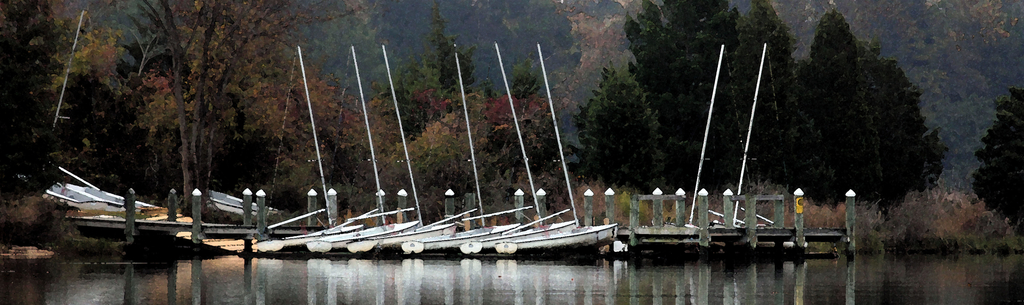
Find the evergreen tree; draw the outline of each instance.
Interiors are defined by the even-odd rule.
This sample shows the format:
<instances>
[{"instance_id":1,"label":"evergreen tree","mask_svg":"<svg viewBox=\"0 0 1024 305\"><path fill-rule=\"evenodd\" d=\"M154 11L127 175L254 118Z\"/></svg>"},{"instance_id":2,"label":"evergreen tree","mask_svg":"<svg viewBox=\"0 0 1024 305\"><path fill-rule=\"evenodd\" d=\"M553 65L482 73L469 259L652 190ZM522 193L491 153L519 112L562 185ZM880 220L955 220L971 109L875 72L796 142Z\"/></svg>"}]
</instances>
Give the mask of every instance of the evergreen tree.
<instances>
[{"instance_id":1,"label":"evergreen tree","mask_svg":"<svg viewBox=\"0 0 1024 305\"><path fill-rule=\"evenodd\" d=\"M737 27L739 44L736 51L734 68L732 72L732 95L739 105L738 111L741 130L745 132L747 127L743 123L749 124L750 107L745 104L753 101L763 46L767 44L766 56L760 83L760 92L756 98L757 104L750 140L745 180L766 179L780 183L788 184L792 179L790 168L801 161L794 158L794 135L796 128L793 117L796 110L792 90L795 84L794 73L795 64L792 56L795 40L789 28L777 14L768 0L755 0L746 16L739 19ZM746 139L744 133L741 141Z\"/></svg>"},{"instance_id":2,"label":"evergreen tree","mask_svg":"<svg viewBox=\"0 0 1024 305\"><path fill-rule=\"evenodd\" d=\"M1018 221L1024 217L1024 212L1018 193L1021 185L1024 185L1024 88L1011 87L1009 95L996 98L996 120L982 139L984 146L974 153L982 165L973 175L974 180L973 189L986 203L988 207L996 209L1014 218Z\"/></svg>"},{"instance_id":3,"label":"evergreen tree","mask_svg":"<svg viewBox=\"0 0 1024 305\"><path fill-rule=\"evenodd\" d=\"M809 58L801 63L797 74L803 93L799 98L799 105L820 135L820 143L802 143L802 153L818 153L834 175L831 181L814 177L805 181L808 191L829 196L840 196L849 188L869 198L876 198L882 170L879 161L878 136L873 123L870 109L859 89L860 70L857 41L844 18L839 12L832 10L823 16L817 27ZM797 172L806 173L815 171L811 168L799 168Z\"/></svg>"},{"instance_id":4,"label":"evergreen tree","mask_svg":"<svg viewBox=\"0 0 1024 305\"><path fill-rule=\"evenodd\" d=\"M598 178L612 185L650 189L664 182L658 175L665 154L659 149L659 140L657 116L648 103L646 94L630 72L625 68L605 68L602 73L602 80L598 90L594 90L594 96L580 108L580 112L574 116L574 121L580 129L580 146L577 154L580 158L578 173L593 178Z\"/></svg>"},{"instance_id":5,"label":"evergreen tree","mask_svg":"<svg viewBox=\"0 0 1024 305\"><path fill-rule=\"evenodd\" d=\"M650 1L644 1L642 11L624 25L624 30L630 42L629 49L635 57L635 63L631 63L630 70L643 90L648 93L648 102L656 114L659 125L658 133L664 136L658 145L678 156L666 160L661 174L669 185L683 185L693 181L702 144L707 114L710 105L720 47L723 43L727 50L735 49L737 42L736 23L739 13L734 9L730 10L727 0L686 0L666 2L660 6ZM732 181L738 171L741 148L736 141L739 131L734 102L723 85L728 83L732 54L727 52L724 58L712 123L713 130L709 140L707 154L711 160L704 163L706 170L701 180L712 185Z\"/></svg>"},{"instance_id":6,"label":"evergreen tree","mask_svg":"<svg viewBox=\"0 0 1024 305\"><path fill-rule=\"evenodd\" d=\"M879 42L875 41L864 46L861 51L862 56L860 61L863 73L860 89L873 114L874 127L878 132L879 164L883 170L881 178L877 184L880 197L888 202L901 199L908 191L919 190L935 185L942 171L942 160L946 147L938 138L938 129L929 131L919 108L921 91L909 81L902 69L898 67L895 58L881 58Z\"/></svg>"},{"instance_id":7,"label":"evergreen tree","mask_svg":"<svg viewBox=\"0 0 1024 305\"><path fill-rule=\"evenodd\" d=\"M0 16L0 57L0 102L0 147L0 202L13 199L25 192L37 192L48 187L57 180L57 168L52 162L53 154L57 149L57 141L52 131L52 114L58 98L48 87L52 80L52 75L57 75L63 66L54 59L58 50L66 50L64 46L58 47L55 42L60 41L58 31L66 31L57 26L49 1L14 0L4 4Z\"/></svg>"}]
</instances>

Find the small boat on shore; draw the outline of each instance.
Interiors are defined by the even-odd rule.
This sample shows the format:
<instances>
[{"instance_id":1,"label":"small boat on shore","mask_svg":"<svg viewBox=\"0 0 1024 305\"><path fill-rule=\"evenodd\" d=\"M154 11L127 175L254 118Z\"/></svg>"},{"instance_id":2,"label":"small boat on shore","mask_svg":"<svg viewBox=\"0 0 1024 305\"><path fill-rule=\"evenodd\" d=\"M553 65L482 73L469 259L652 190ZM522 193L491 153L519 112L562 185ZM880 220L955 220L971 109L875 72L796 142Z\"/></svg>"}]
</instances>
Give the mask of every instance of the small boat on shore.
<instances>
[{"instance_id":1,"label":"small boat on shore","mask_svg":"<svg viewBox=\"0 0 1024 305\"><path fill-rule=\"evenodd\" d=\"M497 236L484 239L477 241L468 242L460 245L460 251L464 254L473 254L493 250L496 245L503 242L508 242L537 237L563 233L577 228L576 221L570 221L541 226L530 228L534 224L540 223L570 210L564 210L559 212L504 232Z\"/></svg>"},{"instance_id":2,"label":"small boat on shore","mask_svg":"<svg viewBox=\"0 0 1024 305\"><path fill-rule=\"evenodd\" d=\"M335 235L307 242L306 246L309 251L323 253L338 249L345 249L349 243L373 237L397 234L404 232L421 224L418 220L410 222L391 224L371 228L349 233Z\"/></svg>"},{"instance_id":3,"label":"small boat on shore","mask_svg":"<svg viewBox=\"0 0 1024 305\"><path fill-rule=\"evenodd\" d=\"M607 224L609 225L580 227L564 233L505 242L500 243L495 246L495 250L499 253L506 254L526 253L535 252L543 252L547 253L552 252L571 251L585 249L596 249L614 242L615 235L617 231L618 224Z\"/></svg>"},{"instance_id":4,"label":"small boat on shore","mask_svg":"<svg viewBox=\"0 0 1024 305\"><path fill-rule=\"evenodd\" d=\"M450 223L429 227L421 227L421 228L394 235L379 237L349 243L347 246L348 252L355 253L366 252L378 248L382 250L397 250L404 242L454 234L456 230L455 223Z\"/></svg>"},{"instance_id":5,"label":"small boat on shore","mask_svg":"<svg viewBox=\"0 0 1024 305\"><path fill-rule=\"evenodd\" d=\"M458 252L461 245L471 242L477 241L496 236L504 232L520 227L520 224L510 224L501 226L487 227L470 230L447 235L438 236L419 240L405 242L401 244L402 249L406 254L428 252Z\"/></svg>"}]
</instances>

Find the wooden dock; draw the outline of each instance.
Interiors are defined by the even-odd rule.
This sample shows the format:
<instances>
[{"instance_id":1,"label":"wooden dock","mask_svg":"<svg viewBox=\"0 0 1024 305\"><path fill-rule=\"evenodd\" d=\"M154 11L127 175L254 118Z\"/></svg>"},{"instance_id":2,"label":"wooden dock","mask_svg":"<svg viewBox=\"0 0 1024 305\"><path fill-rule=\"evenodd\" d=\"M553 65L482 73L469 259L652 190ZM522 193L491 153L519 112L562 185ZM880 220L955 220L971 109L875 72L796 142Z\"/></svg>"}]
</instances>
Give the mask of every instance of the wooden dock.
<instances>
[{"instance_id":1,"label":"wooden dock","mask_svg":"<svg viewBox=\"0 0 1024 305\"><path fill-rule=\"evenodd\" d=\"M117 217L67 217L66 219L76 226L85 235L110 238L125 238L126 219ZM191 232L193 228L193 223L189 222L142 220L134 220L135 236L173 236L182 232ZM211 223L201 223L201 233L204 239L239 239L250 240L255 238L257 227L253 225L217 224ZM268 235L272 237L284 237L298 235L324 229L320 227L284 226L268 230Z\"/></svg>"}]
</instances>

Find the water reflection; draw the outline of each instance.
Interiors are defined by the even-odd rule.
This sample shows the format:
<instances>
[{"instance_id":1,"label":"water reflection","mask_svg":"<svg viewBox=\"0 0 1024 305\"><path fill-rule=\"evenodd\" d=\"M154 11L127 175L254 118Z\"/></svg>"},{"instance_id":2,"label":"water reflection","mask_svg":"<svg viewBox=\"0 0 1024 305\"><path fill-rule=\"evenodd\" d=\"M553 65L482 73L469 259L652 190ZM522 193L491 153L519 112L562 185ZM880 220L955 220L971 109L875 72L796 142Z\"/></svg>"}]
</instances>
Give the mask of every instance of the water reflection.
<instances>
[{"instance_id":1,"label":"water reflection","mask_svg":"<svg viewBox=\"0 0 1024 305\"><path fill-rule=\"evenodd\" d=\"M754 302L771 304L870 303L928 304L933 303L979 304L1017 303L1024 295L1024 256L985 256L958 258L916 256L912 257L859 257L855 260L810 260L803 262L688 261L671 263L644 261L599 261L575 263L497 259L468 259L452 260L430 259L383 260L335 259L294 260L225 258L184 260L173 262L146 262L0 261L0 304L400 304L745 304Z\"/></svg>"}]
</instances>

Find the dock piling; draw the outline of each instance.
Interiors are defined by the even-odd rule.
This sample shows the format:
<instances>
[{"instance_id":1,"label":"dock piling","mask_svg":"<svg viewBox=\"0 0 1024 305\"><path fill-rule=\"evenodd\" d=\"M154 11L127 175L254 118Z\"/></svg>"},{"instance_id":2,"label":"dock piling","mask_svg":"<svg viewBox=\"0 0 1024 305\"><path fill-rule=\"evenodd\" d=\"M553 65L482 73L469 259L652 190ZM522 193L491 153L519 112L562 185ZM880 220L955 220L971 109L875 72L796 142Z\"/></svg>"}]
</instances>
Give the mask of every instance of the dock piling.
<instances>
[{"instance_id":1,"label":"dock piling","mask_svg":"<svg viewBox=\"0 0 1024 305\"><path fill-rule=\"evenodd\" d=\"M266 193L261 189L256 192L257 200L257 231L258 239L262 240L267 232L267 216L268 212L265 200Z\"/></svg>"},{"instance_id":2,"label":"dock piling","mask_svg":"<svg viewBox=\"0 0 1024 305\"><path fill-rule=\"evenodd\" d=\"M723 203L724 221L726 229L735 229L735 218L734 202L732 201L732 197L734 194L731 189L727 189L723 194Z\"/></svg>"},{"instance_id":3,"label":"dock piling","mask_svg":"<svg viewBox=\"0 0 1024 305\"><path fill-rule=\"evenodd\" d=\"M639 223L639 197L636 195L632 195L630 198L630 206L629 223L630 233L629 244L631 247L637 245L637 241L635 237L635 232L638 227Z\"/></svg>"},{"instance_id":4,"label":"dock piling","mask_svg":"<svg viewBox=\"0 0 1024 305\"><path fill-rule=\"evenodd\" d=\"M398 197L397 201L398 209L401 210L407 208L407 197L408 193L404 189L400 189L397 193ZM397 222L401 223L406 221L405 212L400 212L396 215L397 219Z\"/></svg>"},{"instance_id":5,"label":"dock piling","mask_svg":"<svg viewBox=\"0 0 1024 305\"><path fill-rule=\"evenodd\" d=\"M606 209L605 213L606 219L605 224L615 223L615 205L614 198L615 192L609 187L605 192L605 199Z\"/></svg>"},{"instance_id":6,"label":"dock piling","mask_svg":"<svg viewBox=\"0 0 1024 305\"><path fill-rule=\"evenodd\" d=\"M681 227L685 224L683 220L685 216L685 197L675 200L675 227ZM678 188L674 195L681 196L685 196L685 191L680 188Z\"/></svg>"},{"instance_id":7,"label":"dock piling","mask_svg":"<svg viewBox=\"0 0 1024 305\"><path fill-rule=\"evenodd\" d=\"M515 199L515 207L518 209L524 207L524 197L525 193L520 188L514 193ZM515 213L516 221L519 223L523 223L525 218L526 218L522 210L517 210Z\"/></svg>"},{"instance_id":8,"label":"dock piling","mask_svg":"<svg viewBox=\"0 0 1024 305\"><path fill-rule=\"evenodd\" d=\"M593 226L593 196L594 194L591 189L587 189L584 194L584 208L585 212L584 219L584 226Z\"/></svg>"},{"instance_id":9,"label":"dock piling","mask_svg":"<svg viewBox=\"0 0 1024 305\"><path fill-rule=\"evenodd\" d=\"M445 218L450 217L454 215L455 208L454 203L454 196L455 194L453 190L449 189L444 193L445 197Z\"/></svg>"},{"instance_id":10,"label":"dock piling","mask_svg":"<svg viewBox=\"0 0 1024 305\"><path fill-rule=\"evenodd\" d=\"M475 193L466 193L464 196L464 205L462 210L466 210L476 206L475 199ZM474 229L479 227L478 223L466 221L464 224L464 228L468 229L472 228ZM483 223L483 218L481 218L480 223ZM477 211L482 215L483 215L482 211Z\"/></svg>"},{"instance_id":11,"label":"dock piling","mask_svg":"<svg viewBox=\"0 0 1024 305\"><path fill-rule=\"evenodd\" d=\"M124 199L125 215L126 222L125 227L125 234L128 245L134 243L135 227L135 191L130 187Z\"/></svg>"},{"instance_id":12,"label":"dock piling","mask_svg":"<svg viewBox=\"0 0 1024 305\"><path fill-rule=\"evenodd\" d=\"M855 237L856 216L855 207L855 201L856 193L851 189L846 194L846 236L848 240L846 245L846 254L851 257L855 255L856 250Z\"/></svg>"},{"instance_id":13,"label":"dock piling","mask_svg":"<svg viewBox=\"0 0 1024 305\"><path fill-rule=\"evenodd\" d=\"M202 192L197 188L191 193L192 197L192 236L191 238L194 244L200 244L202 239L200 235L201 233L201 200Z\"/></svg>"},{"instance_id":14,"label":"dock piling","mask_svg":"<svg viewBox=\"0 0 1024 305\"><path fill-rule=\"evenodd\" d=\"M546 191L541 188L537 190L536 194L538 213L538 217L543 218L547 216L548 214L546 202L546 195L547 195ZM541 221L538 225L544 225L545 221Z\"/></svg>"},{"instance_id":15,"label":"dock piling","mask_svg":"<svg viewBox=\"0 0 1024 305\"><path fill-rule=\"evenodd\" d=\"M178 197L177 199L176 190L172 188L169 192L167 202L167 220L172 222L176 221L177 215Z\"/></svg>"},{"instance_id":16,"label":"dock piling","mask_svg":"<svg viewBox=\"0 0 1024 305\"><path fill-rule=\"evenodd\" d=\"M327 191L327 195L326 197L327 201L328 217L333 218L338 217L337 192L335 189L332 188ZM335 219L329 219L329 224L331 225L336 224Z\"/></svg>"},{"instance_id":17,"label":"dock piling","mask_svg":"<svg viewBox=\"0 0 1024 305\"><path fill-rule=\"evenodd\" d=\"M664 225L663 210L663 200L658 199L654 199L652 203L653 214L653 218L652 225L656 227L661 227ZM663 191L659 189L661 188L656 188L652 193L653 195L658 196L663 195Z\"/></svg>"},{"instance_id":18,"label":"dock piling","mask_svg":"<svg viewBox=\"0 0 1024 305\"><path fill-rule=\"evenodd\" d=\"M317 210L316 208L317 200L316 196L318 195L314 189L310 189L307 193L307 214ZM306 226L312 226L316 225L316 217L312 215L307 217L306 222Z\"/></svg>"},{"instance_id":19,"label":"dock piling","mask_svg":"<svg viewBox=\"0 0 1024 305\"><path fill-rule=\"evenodd\" d=\"M252 192L248 187L242 192L243 194L242 207L243 211L242 216L243 221L243 225L248 226L252 224Z\"/></svg>"},{"instance_id":20,"label":"dock piling","mask_svg":"<svg viewBox=\"0 0 1024 305\"><path fill-rule=\"evenodd\" d=\"M745 194L744 197L746 207L745 216L746 229L747 239L748 244L751 251L755 250L757 245L757 234L756 201L749 194Z\"/></svg>"},{"instance_id":21,"label":"dock piling","mask_svg":"<svg viewBox=\"0 0 1024 305\"><path fill-rule=\"evenodd\" d=\"M784 202L781 198L776 200L774 200L774 217L772 227L775 228L784 228Z\"/></svg>"},{"instance_id":22,"label":"dock piling","mask_svg":"<svg viewBox=\"0 0 1024 305\"><path fill-rule=\"evenodd\" d=\"M796 237L796 248L802 253L806 245L806 242L804 234L804 222L803 215L804 205L803 200L804 192L799 187L794 193L794 206Z\"/></svg>"},{"instance_id":23,"label":"dock piling","mask_svg":"<svg viewBox=\"0 0 1024 305\"><path fill-rule=\"evenodd\" d=\"M699 247L701 253L707 253L710 243L709 225L708 210L708 193L706 189L701 189L698 193L698 225L700 229L699 232Z\"/></svg>"}]
</instances>

